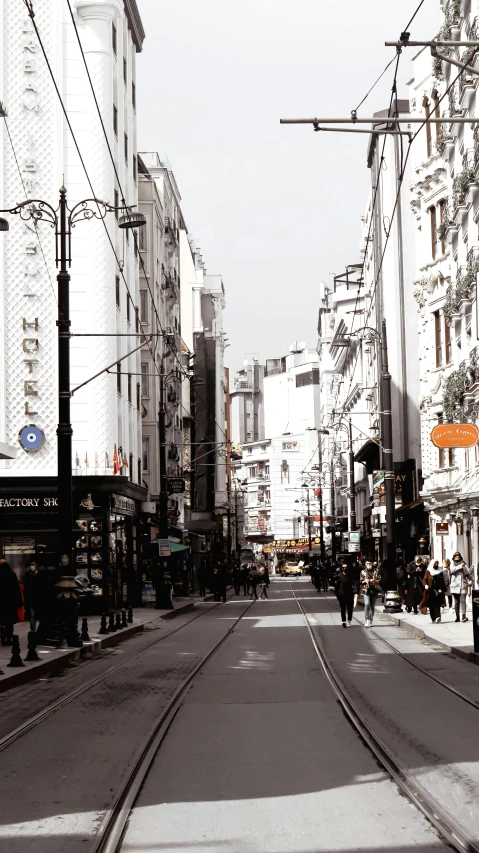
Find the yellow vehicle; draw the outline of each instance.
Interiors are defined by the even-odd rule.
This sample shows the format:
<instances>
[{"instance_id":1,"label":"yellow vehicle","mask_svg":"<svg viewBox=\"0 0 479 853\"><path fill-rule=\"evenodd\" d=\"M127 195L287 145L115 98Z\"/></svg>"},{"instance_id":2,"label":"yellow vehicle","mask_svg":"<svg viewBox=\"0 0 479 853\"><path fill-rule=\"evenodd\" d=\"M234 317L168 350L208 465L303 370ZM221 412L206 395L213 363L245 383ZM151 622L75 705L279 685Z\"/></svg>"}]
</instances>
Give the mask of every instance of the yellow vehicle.
<instances>
[{"instance_id":1,"label":"yellow vehicle","mask_svg":"<svg viewBox=\"0 0 479 853\"><path fill-rule=\"evenodd\" d=\"M289 560L285 564L281 571L282 576L300 576L302 573L302 569L300 565L299 566L299 561Z\"/></svg>"}]
</instances>

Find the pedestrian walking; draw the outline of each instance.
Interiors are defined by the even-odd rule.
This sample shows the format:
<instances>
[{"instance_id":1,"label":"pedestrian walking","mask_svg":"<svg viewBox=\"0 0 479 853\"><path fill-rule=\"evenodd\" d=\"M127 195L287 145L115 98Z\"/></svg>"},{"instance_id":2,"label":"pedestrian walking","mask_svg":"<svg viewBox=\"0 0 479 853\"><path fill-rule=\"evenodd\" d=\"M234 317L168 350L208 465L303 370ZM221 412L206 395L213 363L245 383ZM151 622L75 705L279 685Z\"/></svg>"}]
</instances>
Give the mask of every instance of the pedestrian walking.
<instances>
[{"instance_id":1,"label":"pedestrian walking","mask_svg":"<svg viewBox=\"0 0 479 853\"><path fill-rule=\"evenodd\" d=\"M258 584L260 592L259 599L268 599L267 590L268 582L269 580L267 570L264 566L259 568L258 575Z\"/></svg>"},{"instance_id":2,"label":"pedestrian walking","mask_svg":"<svg viewBox=\"0 0 479 853\"><path fill-rule=\"evenodd\" d=\"M241 569L239 564L236 561L233 570L233 582L234 592L236 596L240 596L241 580Z\"/></svg>"},{"instance_id":3,"label":"pedestrian walking","mask_svg":"<svg viewBox=\"0 0 479 853\"><path fill-rule=\"evenodd\" d=\"M407 580L405 590L406 607L408 614L413 610L416 615L418 612L418 607L422 599L423 593L423 580L424 568L422 558L419 554L413 563L409 564L407 568Z\"/></svg>"},{"instance_id":4,"label":"pedestrian walking","mask_svg":"<svg viewBox=\"0 0 479 853\"><path fill-rule=\"evenodd\" d=\"M40 618L42 599L42 578L36 561L32 560L30 563L25 575L23 592L24 598L25 615L29 620L30 626L30 630L35 633L37 627L37 623Z\"/></svg>"},{"instance_id":5,"label":"pedestrian walking","mask_svg":"<svg viewBox=\"0 0 479 853\"><path fill-rule=\"evenodd\" d=\"M430 617L432 622L441 622L441 607L445 600L445 582L442 565L441 567L438 560L431 560L423 579L424 589L424 593L422 605L425 600L425 607L429 606Z\"/></svg>"},{"instance_id":6,"label":"pedestrian walking","mask_svg":"<svg viewBox=\"0 0 479 853\"><path fill-rule=\"evenodd\" d=\"M208 576L206 558L203 556L200 561L200 564L197 571L197 576L199 588L199 595L204 598L206 597L207 574Z\"/></svg>"},{"instance_id":7,"label":"pedestrian walking","mask_svg":"<svg viewBox=\"0 0 479 853\"><path fill-rule=\"evenodd\" d=\"M453 598L456 617L455 622L463 621L464 622L468 621L466 614L466 595L468 590L472 588L472 580L471 575L460 552L455 552L452 558L452 562L450 568L451 577L450 582L450 590Z\"/></svg>"},{"instance_id":8,"label":"pedestrian walking","mask_svg":"<svg viewBox=\"0 0 479 853\"><path fill-rule=\"evenodd\" d=\"M445 557L442 562L442 567L444 579L445 587L445 596L444 609L447 605L449 608L449 612L452 613L454 612L453 599L450 588L451 574L450 568L451 564L451 560Z\"/></svg>"},{"instance_id":9,"label":"pedestrian walking","mask_svg":"<svg viewBox=\"0 0 479 853\"><path fill-rule=\"evenodd\" d=\"M240 586L243 590L243 595L246 596L248 592L248 581L249 567L247 563L243 563L240 568Z\"/></svg>"},{"instance_id":10,"label":"pedestrian walking","mask_svg":"<svg viewBox=\"0 0 479 853\"><path fill-rule=\"evenodd\" d=\"M257 590L258 580L258 573L255 567L253 566L249 568L248 577L248 584L249 594L251 599L258 600Z\"/></svg>"},{"instance_id":11,"label":"pedestrian walking","mask_svg":"<svg viewBox=\"0 0 479 853\"><path fill-rule=\"evenodd\" d=\"M218 602L222 601L225 605L228 603L226 599L227 579L227 572L225 566L220 563L214 568L213 575L213 583L214 601Z\"/></svg>"},{"instance_id":12,"label":"pedestrian walking","mask_svg":"<svg viewBox=\"0 0 479 853\"><path fill-rule=\"evenodd\" d=\"M18 609L23 606L23 600L17 575L6 560L2 558L0 561L0 626L1 646L11 645L13 641L13 627L18 621Z\"/></svg>"},{"instance_id":13,"label":"pedestrian walking","mask_svg":"<svg viewBox=\"0 0 479 853\"><path fill-rule=\"evenodd\" d=\"M405 590L407 586L407 571L401 559L397 566L396 572L398 591L403 601L405 597Z\"/></svg>"},{"instance_id":14,"label":"pedestrian walking","mask_svg":"<svg viewBox=\"0 0 479 853\"><path fill-rule=\"evenodd\" d=\"M374 617L376 600L380 591L381 583L380 573L376 565L375 567L372 561L366 561L365 567L361 572L360 578L361 590L364 596L365 614L365 627L370 628L372 625Z\"/></svg>"},{"instance_id":15,"label":"pedestrian walking","mask_svg":"<svg viewBox=\"0 0 479 853\"><path fill-rule=\"evenodd\" d=\"M342 625L345 628L352 625L352 618L354 603L354 581L346 563L342 563L335 584L335 592L340 605Z\"/></svg>"}]
</instances>

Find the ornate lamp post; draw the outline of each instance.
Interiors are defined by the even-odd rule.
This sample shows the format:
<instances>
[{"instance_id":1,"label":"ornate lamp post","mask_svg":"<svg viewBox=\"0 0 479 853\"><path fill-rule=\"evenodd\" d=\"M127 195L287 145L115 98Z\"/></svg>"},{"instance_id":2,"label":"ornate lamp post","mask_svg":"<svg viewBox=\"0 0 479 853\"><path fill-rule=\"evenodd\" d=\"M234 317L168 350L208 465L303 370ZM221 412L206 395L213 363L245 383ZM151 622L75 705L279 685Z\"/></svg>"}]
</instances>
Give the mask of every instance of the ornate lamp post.
<instances>
[{"instance_id":1,"label":"ornate lamp post","mask_svg":"<svg viewBox=\"0 0 479 853\"><path fill-rule=\"evenodd\" d=\"M124 210L123 215L119 217L119 227L125 229L135 228L145 224L145 216L130 209L116 208L96 198L82 200L70 210L67 204L67 191L63 185L59 192L59 206L55 210L47 201L30 199L2 212L20 216L23 220L46 221L55 229L58 294L58 401L59 419L57 429L58 513L58 551L62 577L57 586L59 590L58 598L64 606L62 622L66 622L68 646L82 646L77 626L77 603L75 573L72 556L73 510L72 477L72 428L70 418L71 393L70 388L70 306L69 293L71 257L71 231L79 220L104 219L109 211ZM9 231L8 220L1 219L1 230Z\"/></svg>"}]
</instances>

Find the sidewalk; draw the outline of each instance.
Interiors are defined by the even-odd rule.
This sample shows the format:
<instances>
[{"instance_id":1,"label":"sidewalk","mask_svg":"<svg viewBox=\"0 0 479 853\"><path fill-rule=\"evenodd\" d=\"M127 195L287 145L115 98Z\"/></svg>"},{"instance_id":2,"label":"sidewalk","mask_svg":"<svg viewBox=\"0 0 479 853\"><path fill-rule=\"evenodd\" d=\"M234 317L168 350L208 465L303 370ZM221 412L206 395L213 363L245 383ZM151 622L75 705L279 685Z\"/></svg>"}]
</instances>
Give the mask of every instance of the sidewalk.
<instances>
[{"instance_id":1,"label":"sidewalk","mask_svg":"<svg viewBox=\"0 0 479 853\"><path fill-rule=\"evenodd\" d=\"M122 642L143 631L146 624L158 619L168 620L193 609L196 602L204 601L198 595L192 594L186 598L173 598L173 610L159 610L149 607L134 608L133 613L133 623L113 633L103 635L99 635L101 616L87 617L90 641L84 641L82 648L71 648L62 650L49 646L37 646L37 652L40 659L38 662L26 662L25 658L28 650L27 645L28 621L15 624L14 633L19 636L22 659L25 667L7 668L11 658L11 647L0 647L0 685L0 693L27 682L64 668L70 663L95 654L101 650ZM206 600L211 600L213 596L208 596ZM81 619L79 619L79 629L81 629Z\"/></svg>"},{"instance_id":2,"label":"sidewalk","mask_svg":"<svg viewBox=\"0 0 479 853\"><path fill-rule=\"evenodd\" d=\"M448 609L441 611L441 623L432 623L428 612L426 615L403 612L395 614L385 614L383 606L376 605L376 611L383 614L383 618L388 620L401 627L407 631L422 639L431 640L451 653L479 665L479 654L474 652L473 639L472 606L468 598L467 611L468 622L455 623L455 613L449 613Z\"/></svg>"}]
</instances>

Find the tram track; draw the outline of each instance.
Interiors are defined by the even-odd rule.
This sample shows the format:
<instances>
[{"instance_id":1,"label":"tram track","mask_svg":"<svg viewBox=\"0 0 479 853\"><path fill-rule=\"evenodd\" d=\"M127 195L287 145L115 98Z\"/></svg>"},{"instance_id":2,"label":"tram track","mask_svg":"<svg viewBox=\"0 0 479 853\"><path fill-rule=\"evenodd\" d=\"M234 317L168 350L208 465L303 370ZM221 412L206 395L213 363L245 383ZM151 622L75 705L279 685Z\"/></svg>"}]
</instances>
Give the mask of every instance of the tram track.
<instances>
[{"instance_id":1,"label":"tram track","mask_svg":"<svg viewBox=\"0 0 479 853\"><path fill-rule=\"evenodd\" d=\"M479 845L475 840L468 837L460 826L447 815L444 811L422 787L411 774L399 766L388 746L375 732L357 706L352 700L321 646L321 642L315 633L308 615L291 585L291 592L303 617L314 649L322 670L346 716L380 763L395 782L401 791L424 815L445 840L456 850L462 853L479 853ZM443 687L477 709L477 704L443 681L432 676L429 676ZM428 675L427 671L414 664L415 668ZM414 665L405 656L406 661ZM402 657L402 653L397 653Z\"/></svg>"},{"instance_id":2,"label":"tram track","mask_svg":"<svg viewBox=\"0 0 479 853\"><path fill-rule=\"evenodd\" d=\"M215 608L209 607L165 635L144 646L133 654L107 669L99 675L87 681L63 695L40 711L28 718L24 723L13 729L6 735L0 738L0 751L2 751L24 735L77 697L85 693L104 680L150 650L168 640L176 634L189 626L198 619L212 612Z\"/></svg>"}]
</instances>

